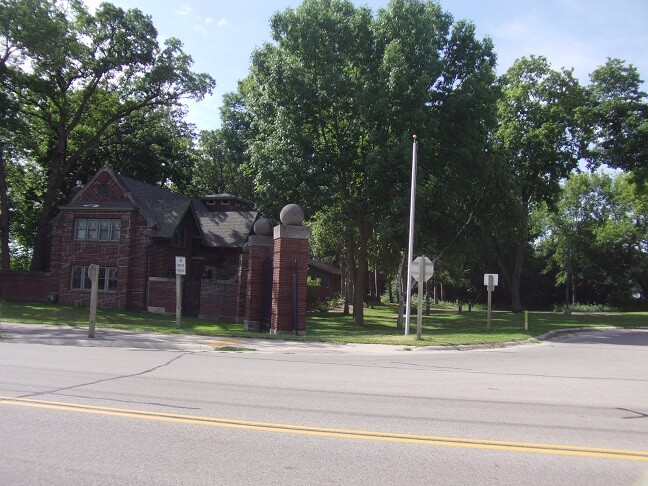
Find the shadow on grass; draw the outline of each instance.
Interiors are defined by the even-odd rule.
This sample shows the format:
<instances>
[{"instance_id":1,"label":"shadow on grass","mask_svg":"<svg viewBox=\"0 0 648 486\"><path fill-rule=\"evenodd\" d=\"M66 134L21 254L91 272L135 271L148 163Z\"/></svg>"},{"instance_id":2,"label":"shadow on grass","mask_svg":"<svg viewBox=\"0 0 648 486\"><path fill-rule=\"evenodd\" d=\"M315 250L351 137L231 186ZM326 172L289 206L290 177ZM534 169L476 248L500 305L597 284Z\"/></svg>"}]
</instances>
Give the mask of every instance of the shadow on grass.
<instances>
[{"instance_id":1,"label":"shadow on grass","mask_svg":"<svg viewBox=\"0 0 648 486\"><path fill-rule=\"evenodd\" d=\"M312 313L307 316L306 336L271 336L266 333L247 332L242 324L187 317L182 317L182 328L175 327L175 316L98 308L97 327L156 332L170 334L195 334L209 336L255 337L325 342L403 344L410 346L433 345L452 345L507 342L523 340L558 329L603 326L628 327L648 327L648 313L587 314L529 313L529 331L524 331L524 314L515 314L508 312L494 312L492 317L493 331L489 333L486 328L486 311L465 312L461 314L450 310L436 309L428 316L423 316L422 329L422 339L416 340L416 315L412 316L410 324L410 334L405 337L403 329L396 328L397 306L383 305L365 309L365 326L355 326L351 315L344 315L340 312ZM88 326L88 308L38 303L0 301L0 320L16 322L84 327Z\"/></svg>"}]
</instances>

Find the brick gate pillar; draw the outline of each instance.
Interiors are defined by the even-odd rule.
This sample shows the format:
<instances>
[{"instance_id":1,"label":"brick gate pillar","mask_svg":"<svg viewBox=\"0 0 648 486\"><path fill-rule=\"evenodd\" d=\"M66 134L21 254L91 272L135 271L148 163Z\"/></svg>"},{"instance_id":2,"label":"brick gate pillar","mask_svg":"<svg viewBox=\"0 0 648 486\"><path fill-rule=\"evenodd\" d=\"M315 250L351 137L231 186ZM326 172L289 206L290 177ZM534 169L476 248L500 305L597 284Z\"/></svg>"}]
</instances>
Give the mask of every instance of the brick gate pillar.
<instances>
[{"instance_id":1,"label":"brick gate pillar","mask_svg":"<svg viewBox=\"0 0 648 486\"><path fill-rule=\"evenodd\" d=\"M280 216L282 224L274 228L273 288L272 314L270 334L292 333L296 325L297 335L306 335L307 285L307 276L310 228L303 226L304 216L303 210L298 205L290 204L282 209Z\"/></svg>"},{"instance_id":2,"label":"brick gate pillar","mask_svg":"<svg viewBox=\"0 0 648 486\"><path fill-rule=\"evenodd\" d=\"M260 331L264 300L263 291L263 270L264 262L273 256L273 250L272 223L267 218L261 218L255 222L253 229L255 234L250 236L247 243L247 282L246 289L244 326L247 331Z\"/></svg>"}]
</instances>

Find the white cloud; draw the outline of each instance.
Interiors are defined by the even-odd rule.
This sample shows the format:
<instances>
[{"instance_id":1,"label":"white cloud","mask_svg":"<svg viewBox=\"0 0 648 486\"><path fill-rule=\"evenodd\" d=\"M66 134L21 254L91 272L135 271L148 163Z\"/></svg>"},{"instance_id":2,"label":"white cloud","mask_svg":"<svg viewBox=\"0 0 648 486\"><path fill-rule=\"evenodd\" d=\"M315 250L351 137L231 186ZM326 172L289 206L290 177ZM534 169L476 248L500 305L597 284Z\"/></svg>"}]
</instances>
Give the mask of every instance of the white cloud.
<instances>
[{"instance_id":1,"label":"white cloud","mask_svg":"<svg viewBox=\"0 0 648 486\"><path fill-rule=\"evenodd\" d=\"M229 20L223 17L217 21L217 25L220 29L221 28L229 24Z\"/></svg>"},{"instance_id":2,"label":"white cloud","mask_svg":"<svg viewBox=\"0 0 648 486\"><path fill-rule=\"evenodd\" d=\"M176 15L185 16L191 15L193 13L193 9L191 5L187 4L183 4L175 12Z\"/></svg>"}]
</instances>

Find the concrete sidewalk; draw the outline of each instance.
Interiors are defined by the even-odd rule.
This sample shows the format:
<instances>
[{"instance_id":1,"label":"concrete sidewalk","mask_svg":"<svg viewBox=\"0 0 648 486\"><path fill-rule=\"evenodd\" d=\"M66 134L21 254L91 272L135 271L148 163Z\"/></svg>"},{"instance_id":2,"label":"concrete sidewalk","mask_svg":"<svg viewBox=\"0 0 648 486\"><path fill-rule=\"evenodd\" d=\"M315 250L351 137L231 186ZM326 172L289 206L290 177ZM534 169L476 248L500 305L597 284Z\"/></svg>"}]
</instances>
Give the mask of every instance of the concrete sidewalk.
<instances>
[{"instance_id":1,"label":"concrete sidewalk","mask_svg":"<svg viewBox=\"0 0 648 486\"><path fill-rule=\"evenodd\" d=\"M363 354L389 354L406 352L454 351L465 351L477 349L487 349L526 345L554 339L574 333L611 330L615 327L585 328L573 328L558 330L527 340L501 343L447 346L414 346L379 344L331 343L262 338L205 336L182 334L164 334L149 332L96 328L95 338L88 338L88 327L57 326L49 325L0 322L0 345L4 342L53 345L112 347L200 352L217 351L251 351L265 353L291 354L302 353Z\"/></svg>"},{"instance_id":2,"label":"concrete sidewalk","mask_svg":"<svg viewBox=\"0 0 648 486\"><path fill-rule=\"evenodd\" d=\"M274 339L203 336L179 334L163 334L148 332L96 328L95 338L88 338L88 327L59 326L0 322L0 344L4 342L52 345L110 347L202 352L213 351L250 351L268 353L334 353L339 354L355 353L376 354L403 352L406 347L402 345L356 344L345 344L296 341Z\"/></svg>"}]
</instances>

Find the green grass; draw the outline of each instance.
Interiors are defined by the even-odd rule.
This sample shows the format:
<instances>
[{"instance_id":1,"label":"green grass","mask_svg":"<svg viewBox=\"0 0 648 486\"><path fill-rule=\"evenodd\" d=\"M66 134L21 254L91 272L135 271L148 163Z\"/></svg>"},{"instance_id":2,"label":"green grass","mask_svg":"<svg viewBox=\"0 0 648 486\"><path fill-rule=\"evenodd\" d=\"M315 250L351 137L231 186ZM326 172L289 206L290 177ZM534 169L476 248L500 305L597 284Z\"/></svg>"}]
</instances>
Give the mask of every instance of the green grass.
<instances>
[{"instance_id":1,"label":"green grass","mask_svg":"<svg viewBox=\"0 0 648 486\"><path fill-rule=\"evenodd\" d=\"M412 316L409 336L404 336L404 331L396 328L397 307L393 306L378 306L365 309L365 325L361 327L355 325L351 316L333 311L309 314L306 328L307 336L299 337L290 335L270 336L266 333L247 333L242 324L219 322L203 319L183 317L181 328L175 328L175 317L129 311L98 309L97 318L97 327L147 331L171 334L195 334L209 336L262 337L267 338L348 343L376 343L402 345L406 346L492 344L521 340L540 335L552 330L581 327L613 326L620 327L648 327L648 312L596 314L529 313L529 331L524 331L524 314L515 314L508 312L495 312L492 317L493 331L489 333L486 329L486 311L465 312L461 314L447 309L433 309L431 315L423 317L422 340L416 340L416 314ZM0 301L0 320L11 322L34 323L86 327L88 323L88 309L39 303L23 303Z\"/></svg>"}]
</instances>

